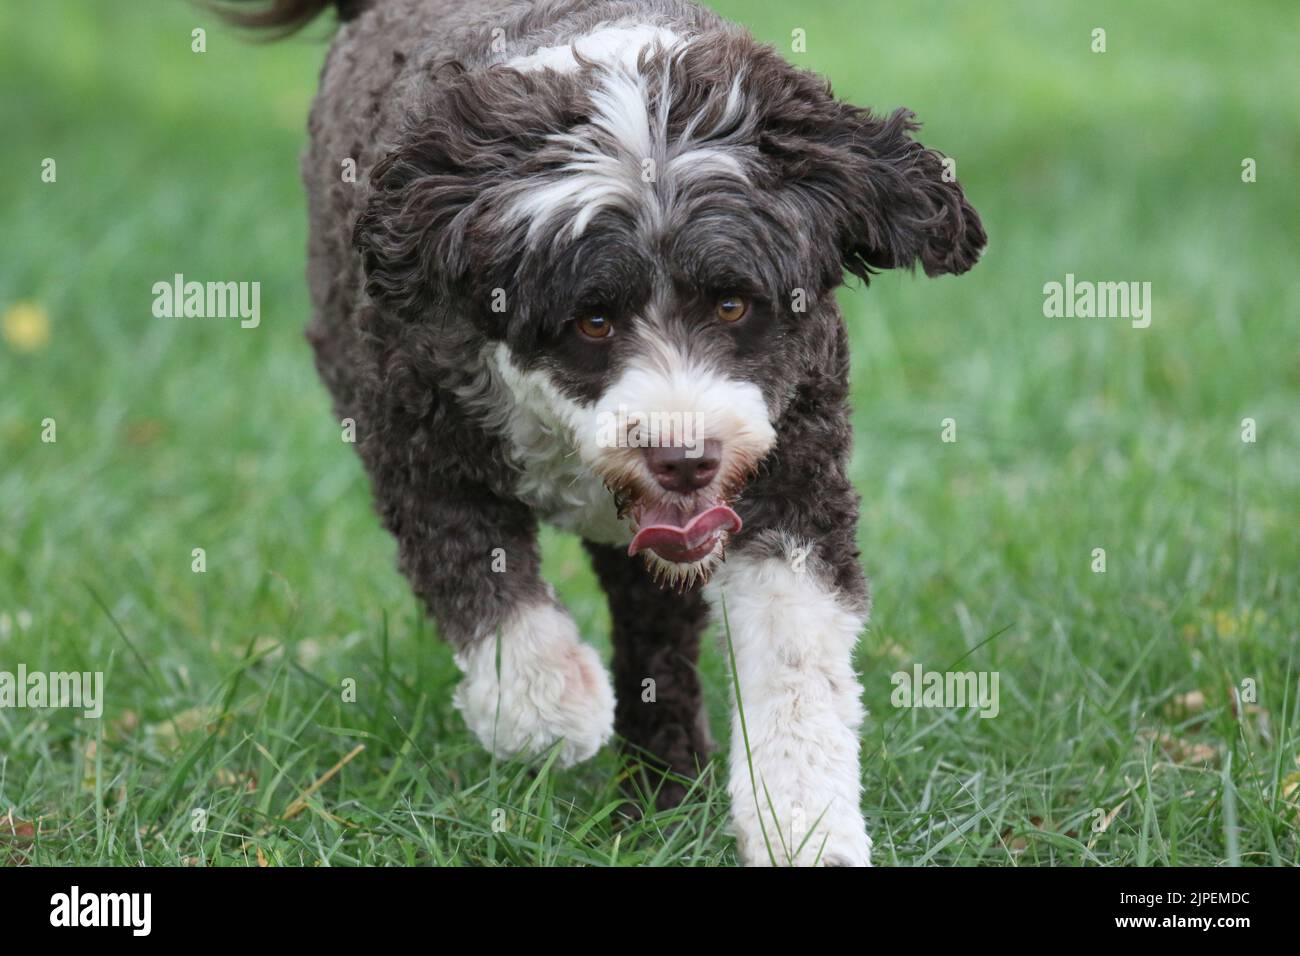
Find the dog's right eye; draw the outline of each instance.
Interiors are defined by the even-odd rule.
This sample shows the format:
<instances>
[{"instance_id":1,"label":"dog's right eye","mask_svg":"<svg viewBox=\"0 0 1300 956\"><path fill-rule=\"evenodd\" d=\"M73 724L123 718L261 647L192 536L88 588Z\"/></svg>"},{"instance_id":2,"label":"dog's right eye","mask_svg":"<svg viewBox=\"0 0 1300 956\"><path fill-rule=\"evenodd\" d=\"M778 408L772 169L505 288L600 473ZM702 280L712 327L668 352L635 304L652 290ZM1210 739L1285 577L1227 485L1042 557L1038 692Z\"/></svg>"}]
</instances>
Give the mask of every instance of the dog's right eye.
<instances>
[{"instance_id":1,"label":"dog's right eye","mask_svg":"<svg viewBox=\"0 0 1300 956\"><path fill-rule=\"evenodd\" d=\"M606 339L614 333L614 324L608 317L599 313L588 313L579 316L575 321L575 325L579 333L586 338L595 340Z\"/></svg>"},{"instance_id":2,"label":"dog's right eye","mask_svg":"<svg viewBox=\"0 0 1300 956\"><path fill-rule=\"evenodd\" d=\"M737 294L727 294L719 298L715 305L715 313L718 318L727 323L732 324L737 323L749 313L749 302L744 296Z\"/></svg>"}]
</instances>

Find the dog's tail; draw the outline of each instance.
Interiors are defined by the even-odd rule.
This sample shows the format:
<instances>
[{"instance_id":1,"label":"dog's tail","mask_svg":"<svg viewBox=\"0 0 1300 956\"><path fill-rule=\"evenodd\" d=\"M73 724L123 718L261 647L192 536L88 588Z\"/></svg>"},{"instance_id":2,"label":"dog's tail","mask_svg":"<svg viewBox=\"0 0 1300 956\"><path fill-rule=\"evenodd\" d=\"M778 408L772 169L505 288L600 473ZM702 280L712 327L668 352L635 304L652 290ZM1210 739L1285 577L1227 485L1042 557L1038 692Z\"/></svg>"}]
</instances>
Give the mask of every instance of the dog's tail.
<instances>
[{"instance_id":1,"label":"dog's tail","mask_svg":"<svg viewBox=\"0 0 1300 956\"><path fill-rule=\"evenodd\" d=\"M345 22L358 16L371 4L372 0L255 0L257 7L252 0L216 0L209 4L217 9L227 20L241 27L272 30L277 37L289 36L314 19L328 7L333 6L340 21Z\"/></svg>"}]
</instances>

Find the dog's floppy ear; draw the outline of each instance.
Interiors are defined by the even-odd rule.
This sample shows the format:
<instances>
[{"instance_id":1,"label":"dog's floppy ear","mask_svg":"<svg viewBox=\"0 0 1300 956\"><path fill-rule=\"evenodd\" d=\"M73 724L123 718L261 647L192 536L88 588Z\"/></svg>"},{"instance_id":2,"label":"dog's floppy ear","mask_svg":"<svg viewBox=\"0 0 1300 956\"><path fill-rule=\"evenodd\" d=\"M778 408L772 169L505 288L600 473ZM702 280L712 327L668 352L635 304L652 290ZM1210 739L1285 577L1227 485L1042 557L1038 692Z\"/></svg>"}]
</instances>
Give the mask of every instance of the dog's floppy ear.
<instances>
[{"instance_id":1,"label":"dog's floppy ear","mask_svg":"<svg viewBox=\"0 0 1300 956\"><path fill-rule=\"evenodd\" d=\"M833 98L825 81L804 72L789 88L791 95L776 99L764 125L763 151L779 162L787 196L801 208L800 215L828 217L835 230L843 268L866 280L873 270L915 266L918 261L928 276L965 273L976 263L987 241L982 222L940 154L915 141L911 135L919 127L910 111L901 109L884 119Z\"/></svg>"},{"instance_id":2,"label":"dog's floppy ear","mask_svg":"<svg viewBox=\"0 0 1300 956\"><path fill-rule=\"evenodd\" d=\"M412 319L465 282L468 266L467 224L472 219L476 177L467 174L435 141L414 137L390 152L371 171L371 195L355 226L353 240L362 257L365 274L365 287L370 299L395 314Z\"/></svg>"},{"instance_id":3,"label":"dog's floppy ear","mask_svg":"<svg viewBox=\"0 0 1300 956\"><path fill-rule=\"evenodd\" d=\"M910 111L901 109L881 120L866 111L844 106L841 130L832 137L849 158L843 170L852 178L845 181L842 205L846 226L843 240L846 269L863 276L869 268L912 267L919 261L927 276L964 273L974 266L988 241L982 223L941 154L915 141L910 134L919 128Z\"/></svg>"},{"instance_id":4,"label":"dog's floppy ear","mask_svg":"<svg viewBox=\"0 0 1300 956\"><path fill-rule=\"evenodd\" d=\"M480 316L487 315L491 288L507 281L514 262L492 208L512 189L517 189L520 170L534 161L546 137L575 123L571 96L549 75L530 76L507 70L466 72L454 64L448 66L439 95L418 115L407 119L398 145L370 170L370 197L355 226L353 240L363 259L366 291L372 300L390 312L416 320L437 303L455 300L480 301Z\"/></svg>"}]
</instances>

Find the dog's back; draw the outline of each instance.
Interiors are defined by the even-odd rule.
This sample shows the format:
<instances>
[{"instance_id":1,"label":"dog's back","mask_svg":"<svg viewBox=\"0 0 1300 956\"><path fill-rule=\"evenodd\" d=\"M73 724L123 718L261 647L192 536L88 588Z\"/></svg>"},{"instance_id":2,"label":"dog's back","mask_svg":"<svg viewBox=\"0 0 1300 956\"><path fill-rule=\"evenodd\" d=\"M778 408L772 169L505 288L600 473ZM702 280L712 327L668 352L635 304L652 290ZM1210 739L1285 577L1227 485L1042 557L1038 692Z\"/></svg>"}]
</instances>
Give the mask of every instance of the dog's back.
<instances>
[{"instance_id":1,"label":"dog's back","mask_svg":"<svg viewBox=\"0 0 1300 956\"><path fill-rule=\"evenodd\" d=\"M354 376L363 358L356 347L363 272L353 244L353 228L367 200L369 172L394 144L406 115L429 91L433 70L442 63L463 62L472 38L478 40L491 26L531 5L513 0L366 0L365 7L338 32L324 65L309 121L310 142L301 163L309 207L308 277L314 312L307 332L316 352L318 369L333 393L340 415L356 418ZM310 0L322 6L327 0Z\"/></svg>"}]
</instances>

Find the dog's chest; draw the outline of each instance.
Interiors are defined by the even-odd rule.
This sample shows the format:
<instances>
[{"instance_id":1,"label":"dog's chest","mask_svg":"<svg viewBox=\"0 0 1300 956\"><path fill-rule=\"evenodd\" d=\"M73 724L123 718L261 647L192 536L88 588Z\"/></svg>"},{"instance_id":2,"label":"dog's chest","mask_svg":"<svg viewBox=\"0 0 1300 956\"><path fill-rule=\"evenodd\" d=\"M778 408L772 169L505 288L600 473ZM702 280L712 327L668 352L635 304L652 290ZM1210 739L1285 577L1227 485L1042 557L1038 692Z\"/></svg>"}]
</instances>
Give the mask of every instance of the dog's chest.
<instances>
[{"instance_id":1,"label":"dog's chest","mask_svg":"<svg viewBox=\"0 0 1300 956\"><path fill-rule=\"evenodd\" d=\"M540 373L520 372L503 352L499 350L488 353L488 365L492 386L477 402L491 402L493 423L506 442L508 454L516 468L514 494L533 509L541 519L558 528L603 544L628 544L632 533L618 518L613 498L598 476L583 461L574 438L584 409L557 393Z\"/></svg>"},{"instance_id":2,"label":"dog's chest","mask_svg":"<svg viewBox=\"0 0 1300 956\"><path fill-rule=\"evenodd\" d=\"M613 498L600 480L583 464L561 425L526 407L512 414L508 435L511 455L520 471L515 493L550 524L588 539L607 544L626 544L632 536L617 517Z\"/></svg>"}]
</instances>

